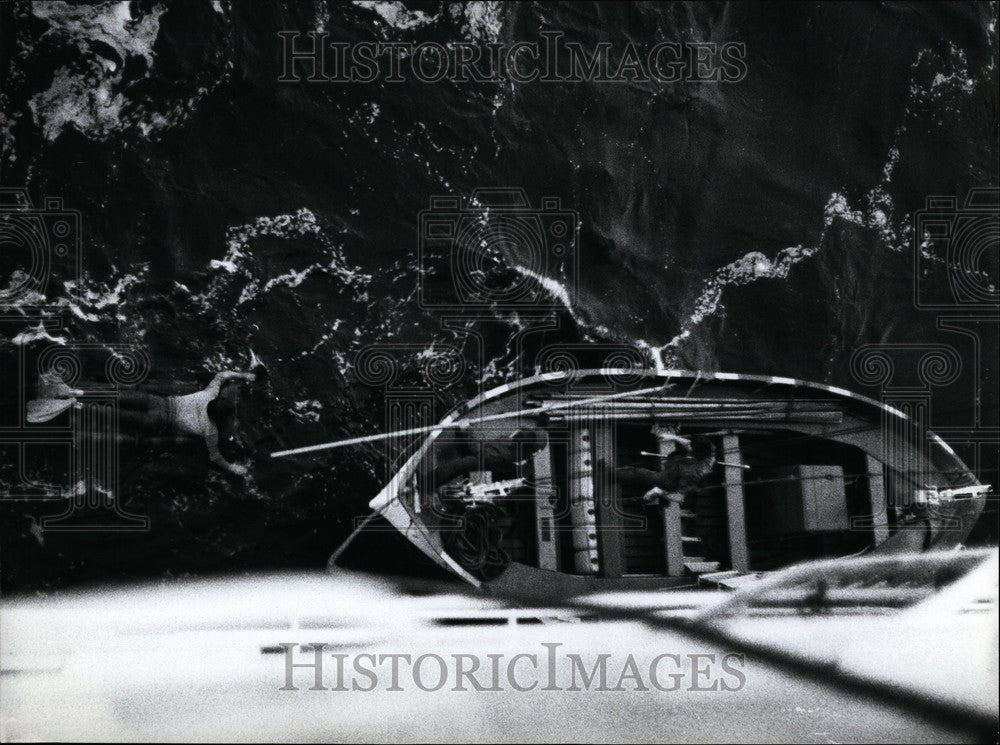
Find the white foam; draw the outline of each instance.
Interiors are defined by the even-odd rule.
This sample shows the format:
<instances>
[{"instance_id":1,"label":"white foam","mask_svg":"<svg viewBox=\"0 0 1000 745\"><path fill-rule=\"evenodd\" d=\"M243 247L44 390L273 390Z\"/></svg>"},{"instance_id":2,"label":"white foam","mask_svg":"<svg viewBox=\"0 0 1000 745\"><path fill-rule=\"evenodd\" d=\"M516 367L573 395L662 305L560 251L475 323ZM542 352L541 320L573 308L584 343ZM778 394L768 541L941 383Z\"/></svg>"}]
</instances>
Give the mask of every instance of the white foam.
<instances>
[{"instance_id":1,"label":"white foam","mask_svg":"<svg viewBox=\"0 0 1000 745\"><path fill-rule=\"evenodd\" d=\"M159 32L159 18L166 9L160 5L133 20L128 2L107 3L94 6L71 6L64 2L32 3L32 14L50 24L46 35L55 36L76 46L85 59L87 69L82 72L77 65L60 67L56 72L49 89L30 98L29 106L46 139L53 140L67 127L72 127L83 133L101 140L122 129L123 113L129 103L125 95L122 74L124 63L129 57L139 57L145 61L144 77L148 77L154 63L153 48ZM110 60L91 51L95 42L109 47L118 56L118 60Z\"/></svg>"},{"instance_id":2,"label":"white foam","mask_svg":"<svg viewBox=\"0 0 1000 745\"><path fill-rule=\"evenodd\" d=\"M237 307L281 287L296 288L315 274L333 275L350 291L355 302L364 303L368 301L367 288L373 277L349 264L340 246L336 245L322 229L315 214L307 208L301 208L295 212L270 216L262 216L249 223L230 227L226 232L226 256L208 261L208 268L214 275L205 291L192 297L206 309L216 306L225 291L227 298L235 287L239 291ZM313 237L320 245L322 259L303 268L289 269L271 276L260 276L261 264L253 260L253 246L256 240L266 237L293 239L301 237ZM321 342L303 355L316 350L326 339Z\"/></svg>"},{"instance_id":3,"label":"white foam","mask_svg":"<svg viewBox=\"0 0 1000 745\"><path fill-rule=\"evenodd\" d=\"M521 274L537 281L542 288L563 305L575 322L586 326L578 316L573 304L569 291L564 284L553 278L538 273L528 268L521 265L513 264L512 268Z\"/></svg>"},{"instance_id":4,"label":"white foam","mask_svg":"<svg viewBox=\"0 0 1000 745\"><path fill-rule=\"evenodd\" d=\"M298 421L315 423L320 421L323 406L321 402L317 400L302 400L293 402L290 412Z\"/></svg>"},{"instance_id":5,"label":"white foam","mask_svg":"<svg viewBox=\"0 0 1000 745\"><path fill-rule=\"evenodd\" d=\"M353 0L356 6L373 11L390 27L401 30L408 30L431 23L435 18L419 10L410 10L397 0L392 1L378 0Z\"/></svg>"},{"instance_id":6,"label":"white foam","mask_svg":"<svg viewBox=\"0 0 1000 745\"><path fill-rule=\"evenodd\" d=\"M132 2L115 2L92 5L72 5L59 1L31 4L32 14L50 25L44 35L76 50L77 59L55 71L50 87L28 99L28 108L46 140L54 140L69 127L94 140L104 140L133 130L148 139L182 122L216 86L227 78L232 66L231 49L222 49L215 56L215 65L210 65L196 77L202 81L189 95L159 103L154 111L145 96L131 96L132 90L155 72L155 45L159 36L160 18L167 8L164 4L132 14ZM144 63L133 67L142 70L142 78L125 80L126 61L137 58ZM214 0L214 9L225 17L222 5ZM32 49L23 49L24 55L31 64Z\"/></svg>"},{"instance_id":7,"label":"white foam","mask_svg":"<svg viewBox=\"0 0 1000 745\"><path fill-rule=\"evenodd\" d=\"M720 268L705 282L692 311L687 319L682 325L681 331L663 347L648 347L655 351L654 358L667 357L660 362L667 364L667 359L674 360L670 350L675 350L685 339L689 338L694 328L721 308L723 292L727 287L745 285L760 279L786 278L794 265L814 255L820 248L799 245L782 249L773 260L758 251L751 251L740 258Z\"/></svg>"},{"instance_id":8,"label":"white foam","mask_svg":"<svg viewBox=\"0 0 1000 745\"><path fill-rule=\"evenodd\" d=\"M45 327L43 322L40 321L38 325L18 334L12 339L12 343L17 346L23 346L39 340L52 342L61 345L65 345L68 340L64 337L51 335Z\"/></svg>"},{"instance_id":9,"label":"white foam","mask_svg":"<svg viewBox=\"0 0 1000 745\"><path fill-rule=\"evenodd\" d=\"M462 34L466 39L483 43L494 43L498 41L502 26L502 18L503 4L499 2L468 2L464 3L453 3L450 7L454 14L461 14L465 22L462 28Z\"/></svg>"}]
</instances>

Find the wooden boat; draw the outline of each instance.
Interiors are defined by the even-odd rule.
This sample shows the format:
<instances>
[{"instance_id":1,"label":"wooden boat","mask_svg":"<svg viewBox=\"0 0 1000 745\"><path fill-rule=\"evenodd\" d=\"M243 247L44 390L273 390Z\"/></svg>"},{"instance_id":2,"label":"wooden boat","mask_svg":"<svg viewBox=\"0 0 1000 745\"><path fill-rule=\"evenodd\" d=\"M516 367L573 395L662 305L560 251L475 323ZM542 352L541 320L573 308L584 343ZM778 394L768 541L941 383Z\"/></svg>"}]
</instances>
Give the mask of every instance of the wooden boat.
<instances>
[{"instance_id":1,"label":"wooden boat","mask_svg":"<svg viewBox=\"0 0 1000 745\"><path fill-rule=\"evenodd\" d=\"M944 441L892 407L840 388L781 377L736 374L602 369L542 374L497 387L452 412L434 428L370 505L432 560L472 584L513 597L551 599L595 591L657 588L731 579L811 559L873 553L922 551L957 546L965 539L982 510L987 489ZM657 469L657 456L668 456L676 444L655 435L670 426L683 438L701 434L713 442L719 463L682 500L647 505L616 477L625 464ZM465 471L446 485L438 479L450 477L449 458ZM479 455L478 468L469 468L468 454ZM476 551L476 540L492 543ZM470 520L488 513L489 521Z\"/></svg>"}]
</instances>

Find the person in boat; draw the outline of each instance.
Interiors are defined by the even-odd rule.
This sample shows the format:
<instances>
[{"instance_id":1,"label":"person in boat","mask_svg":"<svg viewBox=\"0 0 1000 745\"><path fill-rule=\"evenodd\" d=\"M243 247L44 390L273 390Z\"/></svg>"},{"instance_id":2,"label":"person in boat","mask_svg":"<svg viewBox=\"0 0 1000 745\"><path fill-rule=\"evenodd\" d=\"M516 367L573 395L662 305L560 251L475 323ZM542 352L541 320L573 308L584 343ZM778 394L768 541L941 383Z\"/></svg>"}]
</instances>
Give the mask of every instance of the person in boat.
<instances>
[{"instance_id":1,"label":"person in boat","mask_svg":"<svg viewBox=\"0 0 1000 745\"><path fill-rule=\"evenodd\" d=\"M439 441L434 449L429 485L444 513L457 521L442 531L445 549L468 571L480 579L492 579L504 571L509 563L509 556L502 547L503 533L502 525L506 512L502 504L491 497L482 499L470 498L464 487L474 474L487 472L491 484L523 478L533 455L547 445L547 435L543 429L522 428L503 440L477 441L461 431L448 441Z\"/></svg>"},{"instance_id":2,"label":"person in boat","mask_svg":"<svg viewBox=\"0 0 1000 745\"><path fill-rule=\"evenodd\" d=\"M655 435L663 442L673 442L676 446L674 451L660 460L657 470L632 466L620 467L616 469L617 484L628 487L638 487L645 490L641 497L642 502L648 505L655 504L664 507L672 502L680 504L714 468L716 463L716 450L710 439L699 434L687 439L667 430L658 430Z\"/></svg>"},{"instance_id":3,"label":"person in boat","mask_svg":"<svg viewBox=\"0 0 1000 745\"><path fill-rule=\"evenodd\" d=\"M431 480L432 489L438 489L460 478L468 478L472 473L488 471L493 482L521 477L527 464L535 453L547 445L547 435L543 429L521 428L503 440L477 442L461 431L446 441L441 441L434 447Z\"/></svg>"},{"instance_id":4,"label":"person in boat","mask_svg":"<svg viewBox=\"0 0 1000 745\"><path fill-rule=\"evenodd\" d=\"M223 448L232 455L243 449L239 439L236 406L231 399L224 395L223 387L234 380L254 381L256 374L227 371L218 373L206 388L191 394L166 396L137 390L120 392L118 396L118 420L123 433L138 437L182 435L199 437L204 440L212 464L236 476L244 476L249 472L245 466L232 462L223 455ZM28 420L34 422L48 421L67 409L79 405L77 397L84 395L84 391L70 388L58 378L42 375L39 382L37 399L28 402Z\"/></svg>"}]
</instances>

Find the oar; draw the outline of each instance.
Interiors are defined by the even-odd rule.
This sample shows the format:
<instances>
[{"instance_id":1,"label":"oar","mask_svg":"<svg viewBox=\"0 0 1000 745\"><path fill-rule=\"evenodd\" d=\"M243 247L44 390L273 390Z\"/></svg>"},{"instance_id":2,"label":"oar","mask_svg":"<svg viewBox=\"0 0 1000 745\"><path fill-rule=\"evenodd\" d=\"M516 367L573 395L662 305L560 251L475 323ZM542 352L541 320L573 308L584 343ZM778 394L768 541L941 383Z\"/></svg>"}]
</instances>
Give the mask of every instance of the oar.
<instances>
[{"instance_id":1,"label":"oar","mask_svg":"<svg viewBox=\"0 0 1000 745\"><path fill-rule=\"evenodd\" d=\"M723 461L715 461L720 465L728 467L740 468L749 470L751 466L744 464L727 462ZM665 455L660 453L656 453L647 451L640 451L641 455L666 459L670 457L669 455Z\"/></svg>"},{"instance_id":2,"label":"oar","mask_svg":"<svg viewBox=\"0 0 1000 745\"><path fill-rule=\"evenodd\" d=\"M426 433L448 428L464 428L472 425L522 416L535 416L547 411L576 407L622 398L648 394L665 390L670 384L666 383L662 385L616 394L608 394L592 398L543 405L528 412L517 410L471 419L464 419L445 424L430 425L391 432L357 437L270 453L272 458L278 458L388 439L394 437Z\"/></svg>"}]
</instances>

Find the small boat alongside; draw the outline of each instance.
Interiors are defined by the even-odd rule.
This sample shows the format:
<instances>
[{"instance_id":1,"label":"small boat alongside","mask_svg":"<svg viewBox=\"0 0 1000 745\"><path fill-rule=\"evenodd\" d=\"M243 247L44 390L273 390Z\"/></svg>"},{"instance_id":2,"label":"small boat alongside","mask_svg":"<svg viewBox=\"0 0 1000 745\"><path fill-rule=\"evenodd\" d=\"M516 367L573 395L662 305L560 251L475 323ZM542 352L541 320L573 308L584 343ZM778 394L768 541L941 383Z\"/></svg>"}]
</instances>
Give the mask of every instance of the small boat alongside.
<instances>
[{"instance_id":1,"label":"small boat alongside","mask_svg":"<svg viewBox=\"0 0 1000 745\"><path fill-rule=\"evenodd\" d=\"M590 592L675 587L707 580L722 581L820 558L947 549L962 544L983 508L989 485L984 485L945 442L896 409L844 389L787 378L743 374L601 369L541 374L497 387L452 412L433 428L370 505L427 556L467 582L507 596L551 600ZM709 467L666 499L650 499L648 491L622 478L622 473L651 472L692 458L677 444L693 438L713 445Z\"/></svg>"}]
</instances>

